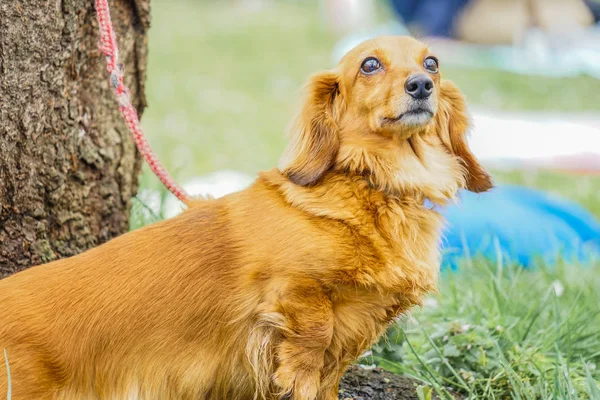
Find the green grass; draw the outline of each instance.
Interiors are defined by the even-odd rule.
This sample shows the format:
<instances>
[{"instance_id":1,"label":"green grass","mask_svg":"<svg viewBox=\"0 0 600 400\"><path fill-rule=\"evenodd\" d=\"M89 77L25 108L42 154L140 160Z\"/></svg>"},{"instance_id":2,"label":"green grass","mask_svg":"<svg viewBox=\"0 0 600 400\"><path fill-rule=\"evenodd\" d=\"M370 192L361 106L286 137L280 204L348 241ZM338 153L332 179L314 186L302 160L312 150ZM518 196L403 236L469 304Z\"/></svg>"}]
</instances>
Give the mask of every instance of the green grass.
<instances>
[{"instance_id":1,"label":"green grass","mask_svg":"<svg viewBox=\"0 0 600 400\"><path fill-rule=\"evenodd\" d=\"M462 265L459 273L445 272L442 277L439 297L432 297L421 310L415 310L410 321L403 321L390 328L386 339L374 348L373 357L379 364L392 371L409 374L423 380L443 394L442 385L450 386L472 399L599 399L598 388L600 357L600 263L590 267L563 264L553 269L541 268L535 271L527 271L518 266L492 265L482 260L472 260Z\"/></svg>"},{"instance_id":2,"label":"green grass","mask_svg":"<svg viewBox=\"0 0 600 400\"><path fill-rule=\"evenodd\" d=\"M447 67L444 71L445 76L453 80L465 93L470 104L503 110L518 111L531 111L540 110L590 112L597 112L600 108L600 99L597 94L600 89L600 80L585 76L551 79L539 76L524 76L498 70L466 69L460 69L453 67Z\"/></svg>"},{"instance_id":3,"label":"green grass","mask_svg":"<svg viewBox=\"0 0 600 400\"><path fill-rule=\"evenodd\" d=\"M222 169L234 169L251 174L275 166L285 144L284 131L298 105L300 89L306 77L315 72L332 66L331 50L337 38L324 28L316 2L277 1L258 11L249 12L230 2L204 2L188 0L156 0L152 3L153 20L149 38L150 52L147 92L149 106L143 117L143 125L157 154L178 181ZM488 399L600 399L598 387L600 359L600 265L589 267L567 265L530 271L508 265L491 265L481 260L472 260L461 267L460 273L443 274L437 306L415 310L412 320L391 329L387 341L374 348L374 357L379 364L393 371L410 374L424 381L421 392L424 399L430 387L444 396L444 385L453 387L471 398ZM444 68L444 76L455 80L472 106L506 110L600 111L600 82L588 77L553 79L521 76L492 70L467 70ZM600 216L600 179L541 173L494 172L496 181L525 184L551 191L575 200ZM139 200L134 206L132 228L138 227L162 218L149 212ZM145 168L141 182L142 188L156 188L165 193L158 181ZM557 297L552 290L558 281L564 288L562 295Z\"/></svg>"}]
</instances>

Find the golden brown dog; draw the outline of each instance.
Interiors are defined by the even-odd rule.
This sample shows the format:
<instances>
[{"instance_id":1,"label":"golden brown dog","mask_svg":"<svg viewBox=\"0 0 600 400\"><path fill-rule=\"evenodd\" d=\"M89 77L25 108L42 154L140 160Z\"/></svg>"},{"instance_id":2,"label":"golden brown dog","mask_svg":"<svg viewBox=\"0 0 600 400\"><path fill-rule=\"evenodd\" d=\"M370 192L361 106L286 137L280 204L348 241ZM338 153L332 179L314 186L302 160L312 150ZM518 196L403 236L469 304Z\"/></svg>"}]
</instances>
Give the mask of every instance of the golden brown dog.
<instances>
[{"instance_id":1,"label":"golden brown dog","mask_svg":"<svg viewBox=\"0 0 600 400\"><path fill-rule=\"evenodd\" d=\"M463 98L452 83L441 79L438 64L425 45L409 37L382 37L361 44L344 57L335 70L316 75L309 81L307 99L291 132L291 142L279 168L263 173L249 189L215 200L195 201L181 216L134 231L78 256L26 270L0 282L0 350L6 349L12 377L13 399L269 399L284 396L298 400L337 400L339 381L347 366L375 341L393 319L419 302L424 293L435 289L439 265L438 245L443 217L423 203L427 199L439 205L451 201L461 186L480 193L491 187L491 180L470 152L464 139L468 124ZM0 367L0 394L7 391L7 373Z\"/></svg>"}]
</instances>

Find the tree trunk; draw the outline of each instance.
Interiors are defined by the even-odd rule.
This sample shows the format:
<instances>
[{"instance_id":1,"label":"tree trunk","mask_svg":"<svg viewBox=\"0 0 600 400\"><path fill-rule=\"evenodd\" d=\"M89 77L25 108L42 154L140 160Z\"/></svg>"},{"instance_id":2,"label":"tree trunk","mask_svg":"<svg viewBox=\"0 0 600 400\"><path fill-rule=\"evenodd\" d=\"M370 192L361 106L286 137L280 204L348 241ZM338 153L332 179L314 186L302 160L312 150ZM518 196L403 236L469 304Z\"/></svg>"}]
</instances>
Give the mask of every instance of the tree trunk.
<instances>
[{"instance_id":1,"label":"tree trunk","mask_svg":"<svg viewBox=\"0 0 600 400\"><path fill-rule=\"evenodd\" d=\"M109 85L104 59L98 48L99 33L92 0L0 0L0 278L30 266L74 255L108 240L126 231L132 197L136 194L141 161L120 114ZM144 88L147 54L147 30L149 26L149 0L115 0L110 2L112 17L120 47L120 60L125 64L126 83L131 90L133 103L141 114L145 105Z\"/></svg>"}]
</instances>

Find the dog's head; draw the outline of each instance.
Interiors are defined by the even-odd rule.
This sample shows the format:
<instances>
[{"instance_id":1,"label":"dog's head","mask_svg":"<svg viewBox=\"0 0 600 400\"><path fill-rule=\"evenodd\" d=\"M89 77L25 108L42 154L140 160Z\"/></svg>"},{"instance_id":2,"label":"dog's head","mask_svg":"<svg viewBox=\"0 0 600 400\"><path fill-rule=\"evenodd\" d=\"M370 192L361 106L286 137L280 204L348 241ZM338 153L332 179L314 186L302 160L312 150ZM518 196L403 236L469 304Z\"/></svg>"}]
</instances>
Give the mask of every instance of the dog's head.
<instances>
[{"instance_id":1,"label":"dog's head","mask_svg":"<svg viewBox=\"0 0 600 400\"><path fill-rule=\"evenodd\" d=\"M360 44L343 57L336 69L315 75L309 80L307 98L291 131L290 144L282 161L281 170L296 184L304 186L316 185L326 172L333 169L348 170L351 164L354 172L367 175L374 175L373 159L383 160L387 156L380 150L401 146L415 136L423 137L428 145L442 147L460 165L459 184L474 192L481 192L490 189L492 184L489 176L470 151L466 142L466 134L469 126L464 99L454 84L441 78L439 61L423 43L409 37L380 37ZM361 151L363 159L369 159L369 153L378 154L369 161L348 163L348 151L340 151L345 145ZM395 155L394 162L400 167L404 160ZM413 149L418 159L420 151ZM421 160L421 164L428 164L427 160Z\"/></svg>"}]
</instances>

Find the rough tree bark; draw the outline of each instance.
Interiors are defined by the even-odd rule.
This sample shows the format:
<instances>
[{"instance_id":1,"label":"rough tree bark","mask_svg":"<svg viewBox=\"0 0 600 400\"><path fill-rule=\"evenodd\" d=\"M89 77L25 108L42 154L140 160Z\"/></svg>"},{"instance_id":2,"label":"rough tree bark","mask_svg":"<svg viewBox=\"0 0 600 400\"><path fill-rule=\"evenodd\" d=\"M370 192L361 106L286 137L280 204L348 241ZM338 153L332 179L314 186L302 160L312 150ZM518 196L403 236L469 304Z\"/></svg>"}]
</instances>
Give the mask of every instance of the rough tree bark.
<instances>
[{"instance_id":1,"label":"rough tree bark","mask_svg":"<svg viewBox=\"0 0 600 400\"><path fill-rule=\"evenodd\" d=\"M108 83L104 58L98 49L98 30L92 0L0 0L0 278L29 266L76 254L110 239L128 230L129 205L136 192L141 160L120 115ZM147 30L149 26L149 0L113 0L111 11L120 46L120 57L126 68L126 84L130 87L134 104L141 113L145 105L144 88L147 54Z\"/></svg>"}]
</instances>

